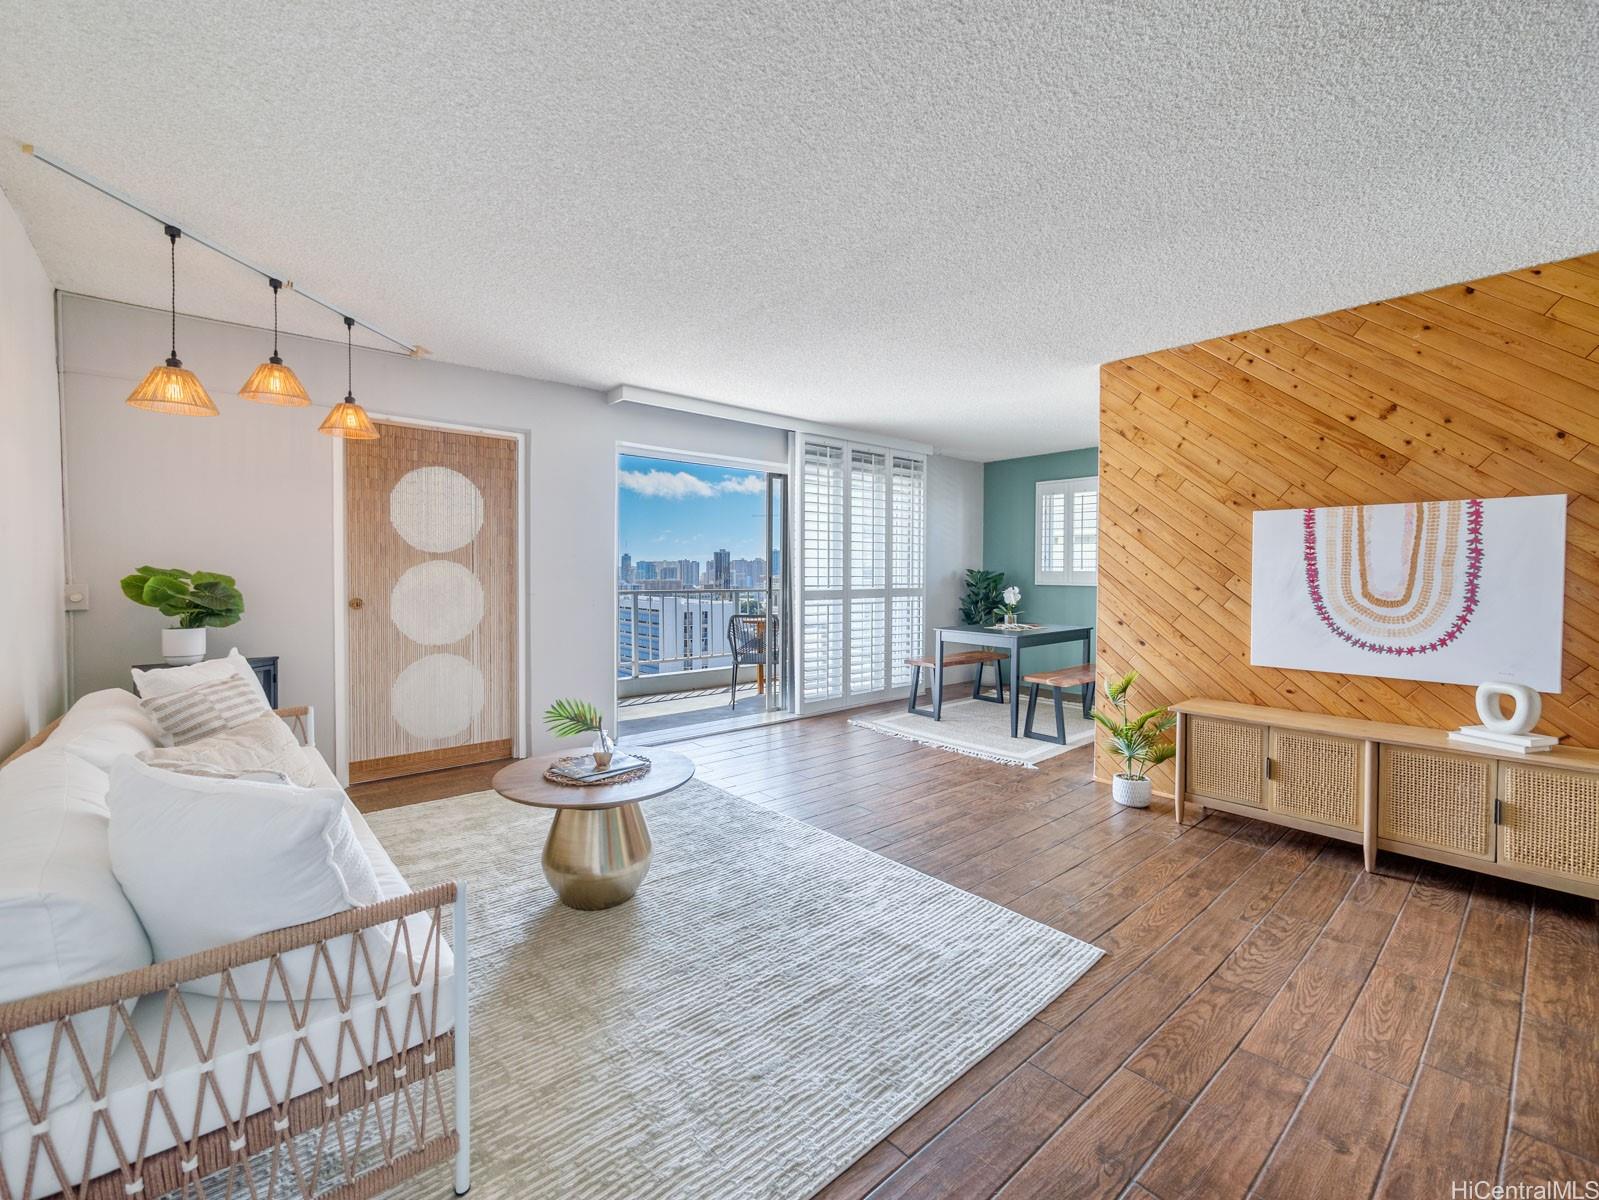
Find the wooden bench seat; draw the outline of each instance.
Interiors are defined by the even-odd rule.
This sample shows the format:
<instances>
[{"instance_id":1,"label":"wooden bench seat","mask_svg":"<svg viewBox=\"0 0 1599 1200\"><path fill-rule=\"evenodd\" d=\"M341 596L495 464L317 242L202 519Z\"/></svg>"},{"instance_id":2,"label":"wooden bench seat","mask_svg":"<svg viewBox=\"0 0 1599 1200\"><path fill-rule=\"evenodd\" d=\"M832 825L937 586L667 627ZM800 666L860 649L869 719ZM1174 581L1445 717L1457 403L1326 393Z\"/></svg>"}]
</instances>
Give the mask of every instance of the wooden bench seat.
<instances>
[{"instance_id":1,"label":"wooden bench seat","mask_svg":"<svg viewBox=\"0 0 1599 1200\"><path fill-rule=\"evenodd\" d=\"M1049 671L1030 673L1023 678L1030 687L1023 736L1056 744L1065 744L1065 730L1063 694L1073 688L1081 689L1081 712L1084 719L1091 719L1095 695L1095 665L1090 663ZM1033 731L1039 691L1041 687L1050 687L1054 708L1056 732L1054 737Z\"/></svg>"},{"instance_id":2,"label":"wooden bench seat","mask_svg":"<svg viewBox=\"0 0 1599 1200\"><path fill-rule=\"evenodd\" d=\"M1095 669L1093 664L1084 664L1058 670L1035 673L1024 676L1025 683L1062 688L1078 687L1085 684L1092 685L1095 681Z\"/></svg>"},{"instance_id":3,"label":"wooden bench seat","mask_svg":"<svg viewBox=\"0 0 1599 1200\"><path fill-rule=\"evenodd\" d=\"M945 667L976 665L992 662L1001 662L1008 659L1008 653L1001 651L975 650L946 654L944 660ZM933 655L907 657L904 664L915 668L936 669L937 661Z\"/></svg>"},{"instance_id":4,"label":"wooden bench seat","mask_svg":"<svg viewBox=\"0 0 1599 1200\"><path fill-rule=\"evenodd\" d=\"M943 664L945 668L969 666L977 666L977 672L971 698L996 703L1005 703L1007 698L1004 669L1002 664L1009 660L1008 652L986 649L974 649L944 654ZM941 697L935 696L935 709L919 709L916 705L923 670L934 671L936 680L937 657L930 655L907 657L904 661L912 670L907 706L907 712L937 719L937 702ZM984 667L994 663L996 680L991 696L982 695Z\"/></svg>"}]
</instances>

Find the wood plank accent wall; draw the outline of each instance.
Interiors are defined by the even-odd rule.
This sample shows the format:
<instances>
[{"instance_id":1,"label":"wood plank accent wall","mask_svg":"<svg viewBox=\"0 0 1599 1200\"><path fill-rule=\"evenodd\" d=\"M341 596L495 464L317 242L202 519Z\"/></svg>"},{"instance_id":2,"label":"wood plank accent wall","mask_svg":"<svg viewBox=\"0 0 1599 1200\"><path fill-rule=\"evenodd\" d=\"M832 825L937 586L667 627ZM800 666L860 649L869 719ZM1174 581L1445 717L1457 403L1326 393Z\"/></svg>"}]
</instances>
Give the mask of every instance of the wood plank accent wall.
<instances>
[{"instance_id":1,"label":"wood plank accent wall","mask_svg":"<svg viewBox=\"0 0 1599 1200\"><path fill-rule=\"evenodd\" d=\"M1599 748L1599 253L1110 363L1101 368L1101 536L1097 622L1101 676L1133 667L1143 676L1138 708L1202 697L1445 728L1463 725L1474 711L1472 688L1249 666L1251 521L1256 509L1555 493L1569 494L1563 692L1545 698L1542 731L1567 735L1570 744ZM1170 767L1157 776L1157 791L1171 791ZM1101 751L1101 778L1117 768Z\"/></svg>"}]
</instances>

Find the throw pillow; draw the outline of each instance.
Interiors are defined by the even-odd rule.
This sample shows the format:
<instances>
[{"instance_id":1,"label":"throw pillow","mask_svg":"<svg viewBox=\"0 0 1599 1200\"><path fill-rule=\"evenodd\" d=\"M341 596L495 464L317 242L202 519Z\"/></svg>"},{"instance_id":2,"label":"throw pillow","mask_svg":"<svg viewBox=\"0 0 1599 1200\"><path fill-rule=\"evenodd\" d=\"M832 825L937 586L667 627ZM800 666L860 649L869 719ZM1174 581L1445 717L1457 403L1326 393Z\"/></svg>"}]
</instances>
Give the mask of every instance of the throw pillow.
<instances>
[{"instance_id":1,"label":"throw pillow","mask_svg":"<svg viewBox=\"0 0 1599 1200\"><path fill-rule=\"evenodd\" d=\"M141 699L157 698L232 677L240 678L251 686L259 696L263 706L270 707L258 677L245 657L234 647L224 658L207 660L191 665L132 671L133 681Z\"/></svg>"},{"instance_id":2,"label":"throw pillow","mask_svg":"<svg viewBox=\"0 0 1599 1200\"><path fill-rule=\"evenodd\" d=\"M376 902L381 895L372 865L346 816L344 794L334 789L304 789L240 780L222 780L176 774L124 757L111 774L109 843L112 869L145 929L158 961L165 961ZM231 969L234 986L244 1000L326 998L342 993L353 955L355 992L373 991L361 950L346 936L327 943L338 981L310 947L281 956L289 993L263 961ZM389 926L361 934L367 951L380 972L393 947ZM186 991L225 995L220 974L181 984Z\"/></svg>"},{"instance_id":3,"label":"throw pillow","mask_svg":"<svg viewBox=\"0 0 1599 1200\"><path fill-rule=\"evenodd\" d=\"M251 773L268 772L279 774L298 787L307 788L316 784L316 774L287 725L276 715L269 713L195 740L180 742L175 746L145 750L136 757L152 766L183 773L235 778Z\"/></svg>"},{"instance_id":4,"label":"throw pillow","mask_svg":"<svg viewBox=\"0 0 1599 1200\"><path fill-rule=\"evenodd\" d=\"M254 689L235 676L155 698L143 699L141 703L147 713L157 722L172 745L182 746L263 717L274 717Z\"/></svg>"}]
</instances>

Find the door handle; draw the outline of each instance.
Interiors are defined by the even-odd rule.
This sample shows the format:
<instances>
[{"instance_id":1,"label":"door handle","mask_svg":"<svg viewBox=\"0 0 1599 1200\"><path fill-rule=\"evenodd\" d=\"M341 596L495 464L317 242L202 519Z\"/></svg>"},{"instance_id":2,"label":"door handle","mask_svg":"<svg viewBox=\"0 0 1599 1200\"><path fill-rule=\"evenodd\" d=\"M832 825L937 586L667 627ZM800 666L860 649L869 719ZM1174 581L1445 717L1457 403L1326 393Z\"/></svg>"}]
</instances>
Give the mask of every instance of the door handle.
<instances>
[{"instance_id":1,"label":"door handle","mask_svg":"<svg viewBox=\"0 0 1599 1200\"><path fill-rule=\"evenodd\" d=\"M364 599L357 597L348 600L348 607L353 610L358 610L364 607Z\"/></svg>"}]
</instances>

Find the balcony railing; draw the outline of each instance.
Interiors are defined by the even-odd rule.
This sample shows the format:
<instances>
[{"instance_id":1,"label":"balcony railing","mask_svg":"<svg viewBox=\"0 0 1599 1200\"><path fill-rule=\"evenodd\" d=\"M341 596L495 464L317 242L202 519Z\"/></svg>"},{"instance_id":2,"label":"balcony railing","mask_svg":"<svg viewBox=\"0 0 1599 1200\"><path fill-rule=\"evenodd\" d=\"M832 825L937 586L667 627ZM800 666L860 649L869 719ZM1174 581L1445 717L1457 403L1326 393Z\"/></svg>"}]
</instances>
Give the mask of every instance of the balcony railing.
<instances>
[{"instance_id":1,"label":"balcony railing","mask_svg":"<svg viewBox=\"0 0 1599 1200\"><path fill-rule=\"evenodd\" d=\"M618 677L625 679L651 674L714 668L730 668L732 659L726 635L729 619L735 615L765 616L768 588L666 589L621 585L618 590ZM655 637L639 638L640 615L653 612L659 612ZM691 645L682 645L682 618L685 611L693 614ZM686 653L665 654L667 648L690 651ZM780 581L773 580L774 594Z\"/></svg>"}]
</instances>

